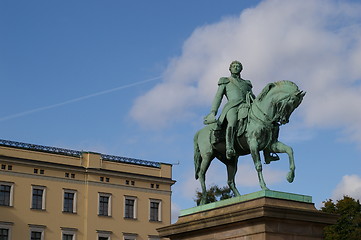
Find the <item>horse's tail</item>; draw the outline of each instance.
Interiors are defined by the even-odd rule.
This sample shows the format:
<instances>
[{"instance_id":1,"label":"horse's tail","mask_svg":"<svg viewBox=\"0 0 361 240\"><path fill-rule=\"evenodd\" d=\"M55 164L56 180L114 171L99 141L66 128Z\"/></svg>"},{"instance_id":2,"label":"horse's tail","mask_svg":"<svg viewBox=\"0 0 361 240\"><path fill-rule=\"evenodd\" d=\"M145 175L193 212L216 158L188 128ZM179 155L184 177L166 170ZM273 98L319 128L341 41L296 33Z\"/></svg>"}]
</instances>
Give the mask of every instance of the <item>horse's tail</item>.
<instances>
[{"instance_id":1,"label":"horse's tail","mask_svg":"<svg viewBox=\"0 0 361 240\"><path fill-rule=\"evenodd\" d=\"M194 158L195 174L195 179L198 179L199 176L198 175L199 172L202 159L200 152L200 150L198 144L198 139L199 131L195 134L194 139Z\"/></svg>"}]
</instances>

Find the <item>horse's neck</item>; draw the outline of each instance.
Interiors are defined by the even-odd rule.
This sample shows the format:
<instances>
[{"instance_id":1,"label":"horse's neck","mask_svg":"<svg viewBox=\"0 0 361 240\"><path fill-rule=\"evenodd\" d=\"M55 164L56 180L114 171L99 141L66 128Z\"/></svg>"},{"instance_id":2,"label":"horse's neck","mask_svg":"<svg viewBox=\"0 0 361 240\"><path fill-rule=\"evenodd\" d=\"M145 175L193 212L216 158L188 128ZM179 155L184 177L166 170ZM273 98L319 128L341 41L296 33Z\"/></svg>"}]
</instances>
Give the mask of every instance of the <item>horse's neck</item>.
<instances>
[{"instance_id":1,"label":"horse's neck","mask_svg":"<svg viewBox=\"0 0 361 240\"><path fill-rule=\"evenodd\" d=\"M252 107L252 111L256 118L257 118L265 122L272 122L274 117L274 108L275 106L273 105L272 98L263 98L262 102L261 100L260 102L257 98L254 102Z\"/></svg>"}]
</instances>

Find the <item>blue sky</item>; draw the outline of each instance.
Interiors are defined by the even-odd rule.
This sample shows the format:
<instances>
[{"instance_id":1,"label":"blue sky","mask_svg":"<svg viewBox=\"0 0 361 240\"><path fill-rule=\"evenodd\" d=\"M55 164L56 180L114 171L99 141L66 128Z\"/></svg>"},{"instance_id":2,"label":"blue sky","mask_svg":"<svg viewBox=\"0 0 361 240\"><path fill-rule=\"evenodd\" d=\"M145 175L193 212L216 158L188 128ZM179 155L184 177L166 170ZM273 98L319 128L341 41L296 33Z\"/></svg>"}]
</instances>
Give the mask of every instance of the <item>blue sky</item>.
<instances>
[{"instance_id":1,"label":"blue sky","mask_svg":"<svg viewBox=\"0 0 361 240\"><path fill-rule=\"evenodd\" d=\"M269 189L311 195L317 206L329 198L337 199L346 194L361 199L361 107L361 4L356 1L282 0L248 1L210 1L206 0L192 1L92 1L19 1L0 1L0 138L9 140L131 157L175 164L173 168L173 177L177 182L173 188L173 212L176 217L178 210L195 206L193 199L199 184L193 178L193 134L203 126L203 116L208 115L219 77L227 76L229 63L236 59L243 63L242 77L251 80L256 94L269 82L284 80L295 81L307 94L304 101L292 116L289 124L281 128L280 140L294 148L296 161L296 179L291 185L286 180L288 161L286 155L281 155L281 160L264 166L264 176ZM251 157L240 157L237 178L238 189L243 194L260 190ZM210 168L206 184L226 185L225 167L215 159Z\"/></svg>"}]
</instances>

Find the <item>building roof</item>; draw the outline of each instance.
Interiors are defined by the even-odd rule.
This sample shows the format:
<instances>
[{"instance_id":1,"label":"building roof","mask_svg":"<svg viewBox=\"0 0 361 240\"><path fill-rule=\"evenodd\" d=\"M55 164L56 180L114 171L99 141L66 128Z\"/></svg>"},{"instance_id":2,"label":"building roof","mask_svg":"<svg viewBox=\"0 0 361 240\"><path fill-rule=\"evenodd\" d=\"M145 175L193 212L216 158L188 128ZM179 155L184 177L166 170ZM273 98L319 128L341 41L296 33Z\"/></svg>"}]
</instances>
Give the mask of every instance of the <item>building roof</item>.
<instances>
[{"instance_id":1,"label":"building roof","mask_svg":"<svg viewBox=\"0 0 361 240\"><path fill-rule=\"evenodd\" d=\"M24 149L32 151L44 152L49 153L61 155L77 157L81 157L84 151L71 150L69 149L53 147L33 144L26 143L7 140L0 139L0 146L4 146L9 147ZM103 160L108 161L125 163L146 166L151 167L160 168L161 164L161 162L157 162L126 157L109 155L105 154L100 154L102 159Z\"/></svg>"}]
</instances>

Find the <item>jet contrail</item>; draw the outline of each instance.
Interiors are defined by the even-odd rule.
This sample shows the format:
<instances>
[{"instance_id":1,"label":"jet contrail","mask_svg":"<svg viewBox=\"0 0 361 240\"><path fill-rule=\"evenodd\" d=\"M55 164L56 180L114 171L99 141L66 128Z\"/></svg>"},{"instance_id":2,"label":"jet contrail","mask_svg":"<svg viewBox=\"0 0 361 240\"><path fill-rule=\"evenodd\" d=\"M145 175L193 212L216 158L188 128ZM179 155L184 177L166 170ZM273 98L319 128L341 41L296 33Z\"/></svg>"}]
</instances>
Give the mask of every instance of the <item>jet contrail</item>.
<instances>
[{"instance_id":1,"label":"jet contrail","mask_svg":"<svg viewBox=\"0 0 361 240\"><path fill-rule=\"evenodd\" d=\"M122 86L106 90L88 95L76 98L59 103L47 106L37 108L19 113L7 116L0 118L0 122L3 121L16 118L27 115L37 112L46 110L54 108L68 104L80 101L101 95L107 94L112 92L139 85L152 81L158 80L159 79L163 77L159 76L157 77L156 77L137 82Z\"/></svg>"}]
</instances>

